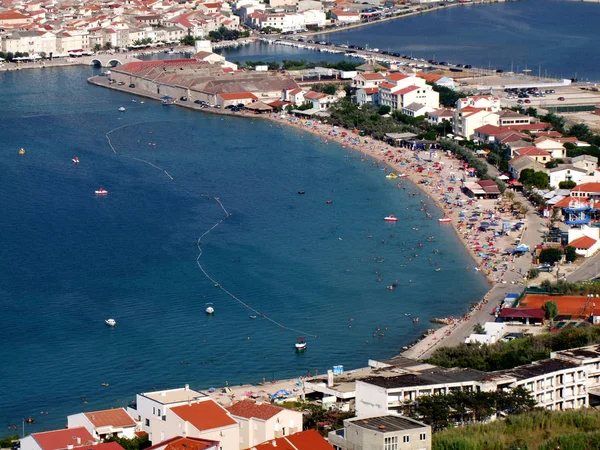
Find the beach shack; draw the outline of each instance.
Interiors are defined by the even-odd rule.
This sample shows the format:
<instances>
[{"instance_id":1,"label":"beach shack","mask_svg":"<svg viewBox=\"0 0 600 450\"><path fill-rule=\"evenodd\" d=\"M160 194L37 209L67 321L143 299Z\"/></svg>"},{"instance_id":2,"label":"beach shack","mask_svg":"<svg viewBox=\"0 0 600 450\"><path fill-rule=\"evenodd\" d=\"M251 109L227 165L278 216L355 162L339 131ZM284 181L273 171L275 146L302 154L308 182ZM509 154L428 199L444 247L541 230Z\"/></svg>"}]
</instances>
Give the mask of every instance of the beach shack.
<instances>
[{"instance_id":1,"label":"beach shack","mask_svg":"<svg viewBox=\"0 0 600 450\"><path fill-rule=\"evenodd\" d=\"M486 198L486 194L485 190L481 187L479 183L473 182L464 181L462 187L465 194L471 198L480 199Z\"/></svg>"},{"instance_id":2,"label":"beach shack","mask_svg":"<svg viewBox=\"0 0 600 450\"><path fill-rule=\"evenodd\" d=\"M416 134L409 132L403 133L385 133L385 141L391 145L396 146L405 147L409 145L409 142L417 136Z\"/></svg>"},{"instance_id":3,"label":"beach shack","mask_svg":"<svg viewBox=\"0 0 600 450\"><path fill-rule=\"evenodd\" d=\"M499 197L501 193L495 181L491 180L482 180L478 182L478 183L485 193L485 198L490 199L495 199Z\"/></svg>"},{"instance_id":4,"label":"beach shack","mask_svg":"<svg viewBox=\"0 0 600 450\"><path fill-rule=\"evenodd\" d=\"M540 308L503 308L500 313L500 317L503 321L508 322L513 322L515 321L523 323L526 325L542 325L545 318L545 311Z\"/></svg>"}]
</instances>

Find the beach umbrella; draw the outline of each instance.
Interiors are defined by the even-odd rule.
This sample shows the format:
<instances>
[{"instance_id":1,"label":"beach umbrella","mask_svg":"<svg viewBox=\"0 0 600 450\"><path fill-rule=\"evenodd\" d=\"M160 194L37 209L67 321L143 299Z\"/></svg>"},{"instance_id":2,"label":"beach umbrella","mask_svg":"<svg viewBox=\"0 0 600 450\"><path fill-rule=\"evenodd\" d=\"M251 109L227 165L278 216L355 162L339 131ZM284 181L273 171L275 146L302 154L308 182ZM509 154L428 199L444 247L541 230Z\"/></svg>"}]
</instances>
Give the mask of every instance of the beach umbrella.
<instances>
[{"instance_id":1,"label":"beach umbrella","mask_svg":"<svg viewBox=\"0 0 600 450\"><path fill-rule=\"evenodd\" d=\"M215 392L216 388L214 387L210 387L208 390L209 393L211 393Z\"/></svg>"},{"instance_id":2,"label":"beach umbrella","mask_svg":"<svg viewBox=\"0 0 600 450\"><path fill-rule=\"evenodd\" d=\"M478 219L475 217L473 217L468 220L471 222L477 222Z\"/></svg>"}]
</instances>

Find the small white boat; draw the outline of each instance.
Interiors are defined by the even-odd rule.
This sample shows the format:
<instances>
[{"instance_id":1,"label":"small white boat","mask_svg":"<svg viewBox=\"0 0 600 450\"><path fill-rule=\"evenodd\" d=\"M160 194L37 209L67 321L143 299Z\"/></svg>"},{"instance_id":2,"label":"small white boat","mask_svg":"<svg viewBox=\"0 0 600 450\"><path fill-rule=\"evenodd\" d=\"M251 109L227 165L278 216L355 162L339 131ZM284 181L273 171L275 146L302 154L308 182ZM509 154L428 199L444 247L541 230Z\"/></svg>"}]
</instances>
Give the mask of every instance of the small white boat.
<instances>
[{"instance_id":1,"label":"small white boat","mask_svg":"<svg viewBox=\"0 0 600 450\"><path fill-rule=\"evenodd\" d=\"M399 220L392 214L388 215L390 216L384 217L384 220L390 222L395 222Z\"/></svg>"},{"instance_id":2,"label":"small white boat","mask_svg":"<svg viewBox=\"0 0 600 450\"><path fill-rule=\"evenodd\" d=\"M116 321L114 319L110 318L105 320L105 323L107 326L114 327L116 326Z\"/></svg>"},{"instance_id":3,"label":"small white boat","mask_svg":"<svg viewBox=\"0 0 600 450\"><path fill-rule=\"evenodd\" d=\"M215 310L212 303L208 303L206 304L206 308L205 310L206 314L212 315L215 311Z\"/></svg>"},{"instance_id":4,"label":"small white boat","mask_svg":"<svg viewBox=\"0 0 600 450\"><path fill-rule=\"evenodd\" d=\"M444 218L437 219L440 221L438 222L444 223L448 223L452 221L452 219L448 217L444 217Z\"/></svg>"},{"instance_id":5,"label":"small white boat","mask_svg":"<svg viewBox=\"0 0 600 450\"><path fill-rule=\"evenodd\" d=\"M399 176L397 177L402 178L407 177L408 175L404 173L401 173L397 175Z\"/></svg>"},{"instance_id":6,"label":"small white boat","mask_svg":"<svg viewBox=\"0 0 600 450\"><path fill-rule=\"evenodd\" d=\"M95 191L96 196L97 195L107 195L108 193L108 191L103 188L101 188Z\"/></svg>"},{"instance_id":7,"label":"small white boat","mask_svg":"<svg viewBox=\"0 0 600 450\"><path fill-rule=\"evenodd\" d=\"M301 337L297 339L295 346L295 347L297 351L301 351L305 350L307 346L306 339L307 338Z\"/></svg>"},{"instance_id":8,"label":"small white boat","mask_svg":"<svg viewBox=\"0 0 600 450\"><path fill-rule=\"evenodd\" d=\"M75 157L71 160L76 164L80 163L79 162L79 161L78 157Z\"/></svg>"},{"instance_id":9,"label":"small white boat","mask_svg":"<svg viewBox=\"0 0 600 450\"><path fill-rule=\"evenodd\" d=\"M126 110L126 108L122 106L117 109L121 112L125 112Z\"/></svg>"}]
</instances>

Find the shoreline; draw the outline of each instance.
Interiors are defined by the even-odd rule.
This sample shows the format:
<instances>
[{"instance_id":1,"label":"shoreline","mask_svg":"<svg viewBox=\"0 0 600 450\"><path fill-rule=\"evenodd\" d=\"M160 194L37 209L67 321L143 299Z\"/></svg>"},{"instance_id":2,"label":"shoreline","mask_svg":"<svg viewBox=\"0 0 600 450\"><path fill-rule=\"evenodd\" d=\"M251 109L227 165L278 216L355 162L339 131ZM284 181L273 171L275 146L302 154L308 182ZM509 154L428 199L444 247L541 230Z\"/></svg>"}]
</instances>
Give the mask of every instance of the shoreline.
<instances>
[{"instance_id":1,"label":"shoreline","mask_svg":"<svg viewBox=\"0 0 600 450\"><path fill-rule=\"evenodd\" d=\"M226 110L196 107L193 103L176 103L172 106L179 106L201 112L232 117L269 120L282 126L287 126L318 136L326 141L330 139L346 148L360 152L363 157L371 159L397 173L401 173L403 166L405 178L437 206L445 216L452 217L451 226L459 241L466 250L474 264L486 279L490 286L487 292L479 302L467 306L469 312L461 316L451 317L448 325L430 328L426 333L399 350L399 354L416 359L423 359L442 341L448 342L452 335L465 328L465 324L475 325L473 317L477 311L490 311L504 298L500 294L508 287L516 288L514 279L509 284L503 279L508 270L500 270L500 277L494 277L495 270L486 270L483 261L475 252L469 239L470 235L463 228L459 227L457 210L445 204L435 195L439 185L432 183L428 186L418 182L429 177L415 171L415 163L409 164L407 156L410 151L406 148L394 147L382 141L378 141L368 136L358 137L349 130L343 129L347 137L332 134L337 128L329 124L276 113L268 114L240 113L232 113ZM102 83L106 77L89 77L88 83L130 94L160 101L160 97L155 94L134 91L125 86L116 86ZM459 171L459 159L444 154L438 150L439 156L435 158L445 166L445 175L452 170ZM389 159L389 151L395 152L393 160ZM403 178L398 178L399 189Z\"/></svg>"},{"instance_id":2,"label":"shoreline","mask_svg":"<svg viewBox=\"0 0 600 450\"><path fill-rule=\"evenodd\" d=\"M418 15L437 11L454 7L478 5L483 5L499 3L509 3L519 0L495 0L491 1L482 1L466 3L457 2L449 3L444 3L442 7L438 5L430 8L425 7L425 9L409 12L405 14L400 14L389 17L385 17L375 21L360 23L337 27L332 27L319 31L311 31L302 33L298 33L294 36L311 36L328 34L346 31L395 20L401 19ZM600 2L600 0L571 0L574 1L591 1Z\"/></svg>"}]
</instances>

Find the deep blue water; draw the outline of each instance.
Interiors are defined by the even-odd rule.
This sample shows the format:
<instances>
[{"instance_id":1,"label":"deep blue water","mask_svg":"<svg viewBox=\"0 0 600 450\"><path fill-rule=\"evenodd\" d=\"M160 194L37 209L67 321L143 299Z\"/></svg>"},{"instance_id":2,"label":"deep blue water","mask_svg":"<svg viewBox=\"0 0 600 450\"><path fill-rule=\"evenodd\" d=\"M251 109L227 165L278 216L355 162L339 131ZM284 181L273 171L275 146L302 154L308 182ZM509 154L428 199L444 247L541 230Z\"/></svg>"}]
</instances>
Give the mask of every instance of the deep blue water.
<instances>
[{"instance_id":1,"label":"deep blue water","mask_svg":"<svg viewBox=\"0 0 600 450\"><path fill-rule=\"evenodd\" d=\"M313 38L341 44L352 44L407 54L426 59L456 63L471 64L475 67L503 69L518 72L528 69L532 75L600 81L600 48L597 37L597 25L600 21L600 4L569 1L547 0L521 0L515 2L480 5L466 5L335 33L318 36ZM342 56L277 45L255 44L222 51L230 61L262 60L267 62L288 59L315 61L338 61Z\"/></svg>"},{"instance_id":2,"label":"deep blue water","mask_svg":"<svg viewBox=\"0 0 600 450\"><path fill-rule=\"evenodd\" d=\"M466 5L328 35L326 39L336 43L349 43L384 50L391 50L424 58L455 63L467 63L477 67L521 71L528 68L533 75L600 80L600 48L597 44L597 25L600 20L600 4L569 1L543 0L522 0L514 2L485 5Z\"/></svg>"},{"instance_id":3,"label":"deep blue water","mask_svg":"<svg viewBox=\"0 0 600 450\"><path fill-rule=\"evenodd\" d=\"M86 84L94 69L68 68L0 73L0 177L0 278L0 381L0 424L18 424L30 414L38 421L26 432L64 426L67 414L125 404L139 391L190 384L196 388L288 377L341 364L348 368L364 366L369 357L390 357L429 327L428 318L462 313L488 289L483 276L463 268L472 264L453 232L419 211L422 195L408 196L415 189L400 190L377 169L336 145L327 144L310 135L259 120L226 118L189 111L138 98ZM204 239L202 263L212 276L240 298L277 321L311 336L307 353L298 356L292 348L298 334L261 319L249 319L250 313L207 280L196 265L198 237L225 216L215 200L202 195L218 196L232 215ZM392 226L381 219L392 212L402 219ZM205 302L215 303L215 317L205 316ZM102 323L110 316L118 321L113 330ZM391 293L384 286L398 279L399 287ZM93 195L102 186L110 192L105 198ZM422 318L415 326L405 312ZM110 149L105 134L109 133L117 154ZM386 337L372 338L378 326ZM128 108L124 114L116 110L121 104ZM77 167L71 160L76 155L81 161Z\"/></svg>"}]
</instances>

